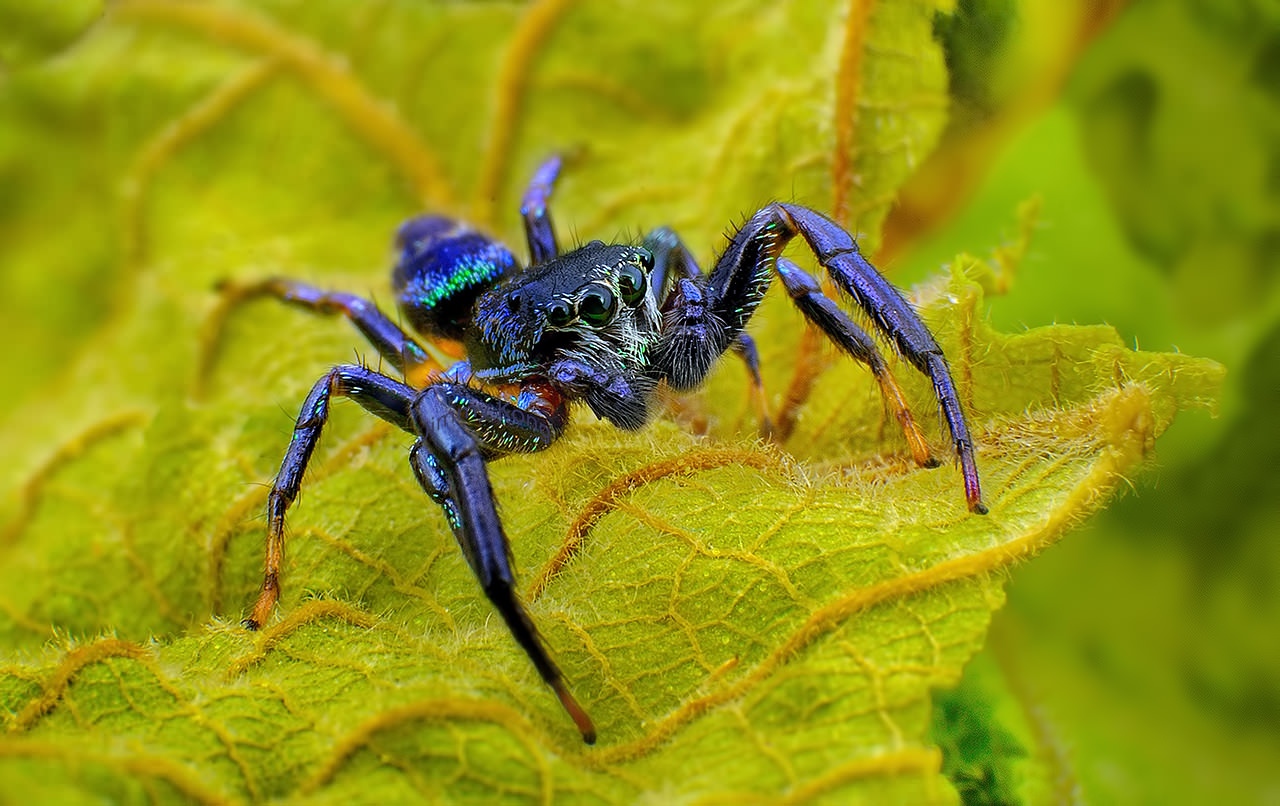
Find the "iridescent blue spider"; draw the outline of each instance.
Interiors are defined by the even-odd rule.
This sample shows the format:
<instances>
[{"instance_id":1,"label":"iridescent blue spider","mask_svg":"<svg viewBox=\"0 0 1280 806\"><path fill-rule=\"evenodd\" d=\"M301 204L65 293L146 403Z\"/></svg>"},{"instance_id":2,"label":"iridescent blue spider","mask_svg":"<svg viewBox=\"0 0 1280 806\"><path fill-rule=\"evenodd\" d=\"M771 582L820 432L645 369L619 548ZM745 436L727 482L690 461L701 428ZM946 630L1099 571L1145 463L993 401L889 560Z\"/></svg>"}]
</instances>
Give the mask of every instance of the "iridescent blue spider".
<instances>
[{"instance_id":1,"label":"iridescent blue spider","mask_svg":"<svg viewBox=\"0 0 1280 806\"><path fill-rule=\"evenodd\" d=\"M565 432L571 402L582 401L597 415L624 429L640 429L654 414L659 386L686 391L701 384L718 358L731 349L743 356L760 391L755 349L744 329L776 273L803 315L843 350L872 369L920 464L936 465L875 343L822 291L816 280L779 254L792 238L802 236L839 289L849 294L902 356L931 379L961 466L968 509L984 513L971 439L947 362L935 340L909 304L860 254L852 237L820 213L794 204L770 203L751 216L732 238L709 275L702 272L674 231L661 227L635 245L593 242L561 255L546 206L562 163L554 157L538 168L521 208L532 260L523 270L508 248L462 223L435 215L413 218L399 229L393 283L403 318L434 346L459 345L467 356L447 368L368 300L275 278L237 289L240 297L272 296L314 312L346 315L405 380L401 381L359 365L338 365L317 382L303 404L291 442L269 495L265 572L260 594L245 625L254 630L267 621L279 597L285 518L328 417L331 397L344 396L417 437L409 458L420 485L442 509L481 587L589 744L595 741L595 727L568 689L516 593L507 538L497 512L485 463L509 453L543 451Z\"/></svg>"}]
</instances>

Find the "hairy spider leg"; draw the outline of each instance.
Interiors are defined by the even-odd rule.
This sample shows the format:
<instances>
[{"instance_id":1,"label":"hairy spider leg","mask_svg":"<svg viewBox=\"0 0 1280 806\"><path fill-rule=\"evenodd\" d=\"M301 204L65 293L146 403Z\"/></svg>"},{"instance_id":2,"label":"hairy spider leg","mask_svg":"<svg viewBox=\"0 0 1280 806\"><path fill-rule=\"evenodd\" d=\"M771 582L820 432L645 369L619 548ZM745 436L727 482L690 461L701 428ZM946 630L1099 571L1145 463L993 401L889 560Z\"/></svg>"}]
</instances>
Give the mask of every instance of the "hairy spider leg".
<instances>
[{"instance_id":1,"label":"hairy spider leg","mask_svg":"<svg viewBox=\"0 0 1280 806\"><path fill-rule=\"evenodd\" d=\"M985 514L988 510L982 500L979 476L974 455L974 446L948 363L935 338L903 295L861 255L853 238L833 221L807 208L789 204L772 205L773 215L794 234L800 234L839 288L850 295L907 360L930 379L952 436L953 447L961 467L968 508L974 513Z\"/></svg>"},{"instance_id":2,"label":"hairy spider leg","mask_svg":"<svg viewBox=\"0 0 1280 806\"><path fill-rule=\"evenodd\" d=\"M707 278L684 242L674 230L664 226L647 233L641 244L653 254L654 266L650 273L650 291L659 305L659 309L665 312L673 308L672 297L676 284L683 280L694 284L705 283ZM744 362L749 378L749 393L758 418L760 436L771 440L776 433L768 411L767 399L760 372L759 354L755 341L744 331L739 332L729 348Z\"/></svg>"},{"instance_id":3,"label":"hairy spider leg","mask_svg":"<svg viewBox=\"0 0 1280 806\"><path fill-rule=\"evenodd\" d=\"M237 303L261 297L272 297L309 312L327 315L341 315L348 319L377 350L382 357L416 386L422 385L413 381L443 370L442 356L434 357L422 346L389 318L372 302L351 294L325 291L316 287L286 278L273 277L249 284L223 283L219 289Z\"/></svg>"},{"instance_id":4,"label":"hairy spider leg","mask_svg":"<svg viewBox=\"0 0 1280 806\"><path fill-rule=\"evenodd\" d=\"M411 463L421 485L443 508L465 557L486 594L543 679L551 687L589 745L595 743L596 733L592 721L570 692L540 638L535 623L516 594L510 547L499 517L486 467L486 459L513 452L531 452L545 449L561 435L568 421L568 405L550 388L525 387L515 404L459 383L441 382L422 391L412 405L411 417L419 437L411 452Z\"/></svg>"},{"instance_id":5,"label":"hairy spider leg","mask_svg":"<svg viewBox=\"0 0 1280 806\"><path fill-rule=\"evenodd\" d=\"M420 485L443 509L473 573L544 681L553 689L588 744L595 741L595 729L589 717L568 690L559 671L540 640L533 621L516 596L508 542L499 520L484 459L512 452L530 452L544 449L562 433L568 418L568 406L551 391L526 390L515 405L457 383L443 382L421 391L369 369L354 365L341 365L328 372L313 387L300 409L291 442L268 497L268 529L261 591L244 626L255 631L265 624L280 596L286 512L298 495L307 466L328 420L330 401L335 396L351 398L371 413L419 437L409 456Z\"/></svg>"},{"instance_id":6,"label":"hairy spider leg","mask_svg":"<svg viewBox=\"0 0 1280 806\"><path fill-rule=\"evenodd\" d=\"M776 432L768 410L768 405L760 372L760 360L755 340L745 332L740 333L730 346L730 350L743 361L748 373L751 399L756 412L759 424L759 435L764 439L773 440Z\"/></svg>"},{"instance_id":7,"label":"hairy spider leg","mask_svg":"<svg viewBox=\"0 0 1280 806\"><path fill-rule=\"evenodd\" d=\"M405 384L361 366L341 365L333 369L316 382L303 404L295 424L292 439L270 491L267 505L268 531L265 552L263 580L259 595L249 616L241 623L254 631L266 623L280 595L280 572L284 554L284 528L286 512L299 493L304 474L328 418L331 397L336 395L353 399L369 412L411 432L410 407L417 392Z\"/></svg>"},{"instance_id":8,"label":"hairy spider leg","mask_svg":"<svg viewBox=\"0 0 1280 806\"><path fill-rule=\"evenodd\" d=\"M883 397L902 429L917 464L926 467L935 467L940 463L931 455L928 443L912 415L902 392L874 341L832 300L823 293L817 280L787 258L778 258L776 264L777 271L788 293L807 320L816 326L849 356L868 366L879 385Z\"/></svg>"},{"instance_id":9,"label":"hairy spider leg","mask_svg":"<svg viewBox=\"0 0 1280 806\"><path fill-rule=\"evenodd\" d=\"M559 248L553 227L548 204L562 165L562 158L557 154L546 160L537 168L523 196L521 211L530 252L530 267L540 265L559 256Z\"/></svg>"},{"instance_id":10,"label":"hairy spider leg","mask_svg":"<svg viewBox=\"0 0 1280 806\"><path fill-rule=\"evenodd\" d=\"M985 513L974 455L974 447L947 362L933 336L904 297L860 254L852 237L837 224L814 210L792 204L772 203L757 212L733 235L704 286L685 281L672 292L678 310L656 351L654 369L680 388L695 386L706 375L714 361L727 350L764 298L781 251L796 235L802 236L837 286L850 295L869 318L911 364L930 378L952 436L953 447L960 463L968 508L974 513Z\"/></svg>"}]
</instances>

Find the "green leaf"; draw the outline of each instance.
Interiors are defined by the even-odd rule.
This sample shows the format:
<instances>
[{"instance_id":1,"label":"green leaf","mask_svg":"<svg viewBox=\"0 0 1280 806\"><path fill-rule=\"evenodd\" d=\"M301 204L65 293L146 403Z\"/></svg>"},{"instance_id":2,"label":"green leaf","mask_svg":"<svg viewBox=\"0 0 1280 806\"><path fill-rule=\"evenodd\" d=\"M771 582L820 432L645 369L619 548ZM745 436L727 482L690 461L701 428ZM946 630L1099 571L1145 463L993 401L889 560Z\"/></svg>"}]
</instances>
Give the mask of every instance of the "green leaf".
<instances>
[{"instance_id":1,"label":"green leaf","mask_svg":"<svg viewBox=\"0 0 1280 806\"><path fill-rule=\"evenodd\" d=\"M1274 637L1280 595L1271 581L1280 571L1276 539L1277 371L1280 365L1280 311L1274 243L1280 216L1275 130L1280 103L1272 76L1278 63L1275 7L1263 3L1213 4L1183 2L1130 4L1100 36L1071 76L1064 99L1015 138L959 218L899 276L920 276L960 247L985 242L1008 228L1009 208L1032 193L1043 199L1044 226L1017 283L1017 294L991 310L998 327L1046 321L1108 321L1130 341L1214 358L1230 368L1219 419L1189 418L1161 442L1156 470L1135 481L1138 494L1120 501L1061 547L1015 577L987 650L1001 669L1007 702L1035 726L1032 758L1047 765L1056 798L1105 803L1264 803L1280 782L1274 760L1280 753L1280 664ZM1057 41L1063 25L1045 26L1053 41L1026 31L1020 42Z\"/></svg>"},{"instance_id":2,"label":"green leaf","mask_svg":"<svg viewBox=\"0 0 1280 806\"><path fill-rule=\"evenodd\" d=\"M587 238L670 222L708 257L724 226L773 196L798 199L874 233L897 185L938 136L944 82L927 4L878 4L867 18L819 3L693 13L638 4L621 12L551 3L515 10L484 5L370 5L353 19L345 4L231 6L131 0L62 57L14 74L3 88L3 170L21 192L3 223L11 260L40 269L4 273L6 341L30 345L5 372L29 382L3 405L6 504L0 539L0 781L5 791L50 799L245 801L284 797L317 802L444 796L455 800L948 801L952 796L928 736L930 688L955 682L1001 602L1005 569L1049 545L1126 483L1178 410L1212 405L1222 370L1208 361L1126 350L1112 329L1052 327L1006 337L983 324L984 296L1002 277L968 257L915 298L948 354L977 433L990 516L968 515L956 471L916 469L867 372L840 361L821 377L785 450L757 443L740 367L726 366L703 393L639 435L618 432L581 413L565 438L543 454L496 461L490 470L530 609L602 738L587 749L478 590L440 514L419 491L406 465L407 437L338 406L291 518L282 617L257 636L236 626L258 583L266 490L307 387L359 343L346 328L263 303L225 311L209 289L217 278L284 274L380 296L382 239L420 204L457 212L514 237L522 177L552 149L574 157L554 209L561 226ZM803 326L778 293L756 321L770 390L785 389ZM935 406L929 384L901 364L897 372L918 413ZM54 216L96 193L103 206L78 216Z\"/></svg>"}]
</instances>

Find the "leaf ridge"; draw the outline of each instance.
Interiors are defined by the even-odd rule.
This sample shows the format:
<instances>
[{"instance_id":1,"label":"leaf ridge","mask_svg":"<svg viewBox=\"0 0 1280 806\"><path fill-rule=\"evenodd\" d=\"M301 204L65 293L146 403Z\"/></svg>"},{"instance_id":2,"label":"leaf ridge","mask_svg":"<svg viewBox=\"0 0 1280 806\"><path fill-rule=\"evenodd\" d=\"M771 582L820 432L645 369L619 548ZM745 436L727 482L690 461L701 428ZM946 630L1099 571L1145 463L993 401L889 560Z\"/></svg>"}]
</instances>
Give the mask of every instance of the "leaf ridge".
<instances>
[{"instance_id":1,"label":"leaf ridge","mask_svg":"<svg viewBox=\"0 0 1280 806\"><path fill-rule=\"evenodd\" d=\"M388 579L395 590L413 597L425 605L442 624L451 629L456 627L455 621L449 610L442 605L431 591L408 580L392 563L374 556L360 549L351 542L341 539L321 529L312 528L301 533L321 540L361 565Z\"/></svg>"},{"instance_id":2,"label":"leaf ridge","mask_svg":"<svg viewBox=\"0 0 1280 806\"><path fill-rule=\"evenodd\" d=\"M784 796L781 802L785 804L811 803L824 794L835 792L838 787L875 775L896 776L906 773L917 773L923 775L936 774L941 768L941 753L935 748L907 747L853 760L838 765L794 788Z\"/></svg>"},{"instance_id":3,"label":"leaf ridge","mask_svg":"<svg viewBox=\"0 0 1280 806\"><path fill-rule=\"evenodd\" d=\"M681 593L680 582L684 571L693 560L698 558L735 561L745 566L756 568L777 582L796 604L804 605L808 600L798 589L788 573L781 565L760 556L754 547L741 550L723 550L710 547L688 530L679 527L668 520L657 517L640 507L627 507L628 513L640 523L644 524L656 531L676 538L690 549L673 573L676 584L672 588L672 600L678 599ZM683 620L673 606L668 613L670 617ZM714 665L703 662L704 667L710 670ZM760 542L767 542L767 535L762 535ZM698 642L691 639L696 650Z\"/></svg>"},{"instance_id":4,"label":"leaf ridge","mask_svg":"<svg viewBox=\"0 0 1280 806\"><path fill-rule=\"evenodd\" d=\"M158 172L187 144L211 129L279 72L281 65L278 60L268 57L246 67L222 82L184 112L159 130L138 152L122 180L121 207L123 264L116 298L126 304L131 298L130 291L147 258L145 229L143 213L149 191Z\"/></svg>"},{"instance_id":5,"label":"leaf ridge","mask_svg":"<svg viewBox=\"0 0 1280 806\"><path fill-rule=\"evenodd\" d=\"M164 756L142 753L133 747L121 755L98 753L81 746L58 743L25 740L17 741L0 738L0 758L56 759L81 767L88 762L122 770L131 775L161 780L172 786L189 802L215 806L240 802L207 787L199 776L193 774L190 767L173 761Z\"/></svg>"},{"instance_id":6,"label":"leaf ridge","mask_svg":"<svg viewBox=\"0 0 1280 806\"><path fill-rule=\"evenodd\" d=\"M232 661L228 668L228 677L235 677L265 659L269 651L283 640L303 627L324 619L331 619L367 629L374 627L378 620L373 615L345 602L320 599L306 602L292 609L283 619L260 632L253 651Z\"/></svg>"},{"instance_id":7,"label":"leaf ridge","mask_svg":"<svg viewBox=\"0 0 1280 806\"><path fill-rule=\"evenodd\" d=\"M58 471L99 443L120 435L131 428L139 427L145 423L147 415L139 410L126 410L106 417L90 425L55 448L45 460L31 472L19 491L19 507L16 516L0 530L0 551L7 548L19 540L39 506L45 486Z\"/></svg>"},{"instance_id":8,"label":"leaf ridge","mask_svg":"<svg viewBox=\"0 0 1280 806\"><path fill-rule=\"evenodd\" d=\"M529 5L521 17L504 56L496 82L495 101L489 141L483 155L480 182L473 200L471 215L478 224L492 228L494 213L493 206L499 195L499 187L509 174L508 165L522 110L532 63L559 21L573 4L575 0L539 0Z\"/></svg>"},{"instance_id":9,"label":"leaf ridge","mask_svg":"<svg viewBox=\"0 0 1280 806\"><path fill-rule=\"evenodd\" d=\"M981 551L945 560L923 570L858 589L814 610L790 637L739 680L719 690L688 700L653 726L646 736L630 743L605 749L598 754L612 761L630 760L650 753L684 727L717 708L742 697L809 646L857 613L888 601L902 599L957 581L982 577L1028 557L1051 545L1075 522L1098 506L1124 477L1122 473L1141 462L1152 430L1150 399L1145 390L1135 385L1120 389L1089 406L1111 426L1095 466L1064 499L1058 509L1050 513L1040 526L1013 540ZM1002 499L994 498L993 514L998 514Z\"/></svg>"},{"instance_id":10,"label":"leaf ridge","mask_svg":"<svg viewBox=\"0 0 1280 806\"><path fill-rule=\"evenodd\" d=\"M144 648L134 643L115 638L104 638L89 644L77 647L68 652L43 685L43 693L29 703L10 724L7 732L14 733L29 730L36 721L53 710L76 676L86 667L113 658L143 659L148 653Z\"/></svg>"},{"instance_id":11,"label":"leaf ridge","mask_svg":"<svg viewBox=\"0 0 1280 806\"><path fill-rule=\"evenodd\" d=\"M233 9L211 5L176 2L172 0L119 0L114 7L115 13L125 19L137 19L193 29L215 40L278 59L292 70L352 131L401 172L412 188L419 203L429 208L450 209L455 194L440 167L439 159L390 105L372 95L338 58L326 52L315 42L278 26L275 22L242 8Z\"/></svg>"},{"instance_id":12,"label":"leaf ridge","mask_svg":"<svg viewBox=\"0 0 1280 806\"><path fill-rule=\"evenodd\" d=\"M233 502L226 510L215 526L213 537L209 542L208 568L212 587L209 597L211 612L220 612L222 608L220 593L222 574L232 538L238 533L246 515L253 510L264 511L271 487L265 485L256 487ZM356 452L379 442L393 431L387 423L376 422L369 427L334 448L331 454L321 463L315 464L309 469L308 478L311 483L321 481L339 471L349 468Z\"/></svg>"},{"instance_id":13,"label":"leaf ridge","mask_svg":"<svg viewBox=\"0 0 1280 806\"><path fill-rule=\"evenodd\" d=\"M559 549L542 568L527 589L525 595L526 601L532 602L539 598L556 576L581 552L591 530L600 519L620 505L622 499L641 487L669 477L686 475L732 465L741 465L761 470L783 471L789 466L777 453L738 449L698 448L671 459L657 461L621 475L600 490L583 508L575 519Z\"/></svg>"},{"instance_id":14,"label":"leaf ridge","mask_svg":"<svg viewBox=\"0 0 1280 806\"><path fill-rule=\"evenodd\" d=\"M344 764L361 749L368 746L376 734L405 724L422 721L456 720L460 719L487 722L503 728L523 746L537 771L541 788L541 802L549 804L552 798L552 775L542 748L550 744L550 737L543 735L520 713L511 707L490 701L464 698L448 698L419 701L378 713L358 726L340 740L327 760L300 789L305 795L314 792L332 780Z\"/></svg>"}]
</instances>

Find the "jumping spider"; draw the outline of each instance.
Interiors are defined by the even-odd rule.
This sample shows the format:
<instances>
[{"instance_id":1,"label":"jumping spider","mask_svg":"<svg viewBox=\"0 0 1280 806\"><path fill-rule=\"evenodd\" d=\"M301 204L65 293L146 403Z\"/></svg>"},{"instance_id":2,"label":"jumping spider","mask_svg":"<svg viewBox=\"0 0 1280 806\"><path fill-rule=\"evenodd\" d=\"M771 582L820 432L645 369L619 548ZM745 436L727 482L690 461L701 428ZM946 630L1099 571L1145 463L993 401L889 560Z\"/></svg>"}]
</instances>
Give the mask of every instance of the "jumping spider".
<instances>
[{"instance_id":1,"label":"jumping spider","mask_svg":"<svg viewBox=\"0 0 1280 806\"><path fill-rule=\"evenodd\" d=\"M409 459L421 487L442 508L473 573L544 681L552 688L588 744L595 741L594 723L570 693L515 590L508 543L496 507L485 463L510 453L542 451L562 435L569 422L569 404L578 401L622 429L640 429L654 413L660 385L682 392L700 386L719 357L731 349L745 358L759 396L757 353L744 328L763 298L775 271L800 311L844 351L871 368L920 465L936 465L876 344L821 289L817 281L779 253L794 236L802 236L839 289L848 294L905 359L931 379L958 456L969 510L985 514L969 432L945 358L932 335L903 296L859 253L853 238L825 216L799 205L771 202L741 225L709 274L703 273L673 230L658 228L635 245L592 242L561 255L546 207L562 161L554 156L539 167L522 200L531 265L522 269L507 247L461 222L430 214L409 220L398 231L393 284L402 317L432 346L428 351L369 301L277 277L239 289L242 296L270 295L313 312L346 315L405 381L356 365L337 365L316 383L300 409L292 439L269 495L265 571L260 593L244 626L256 630L267 621L279 597L285 516L327 420L331 398L342 395L415 436ZM441 345L460 347L467 357L444 367Z\"/></svg>"}]
</instances>

